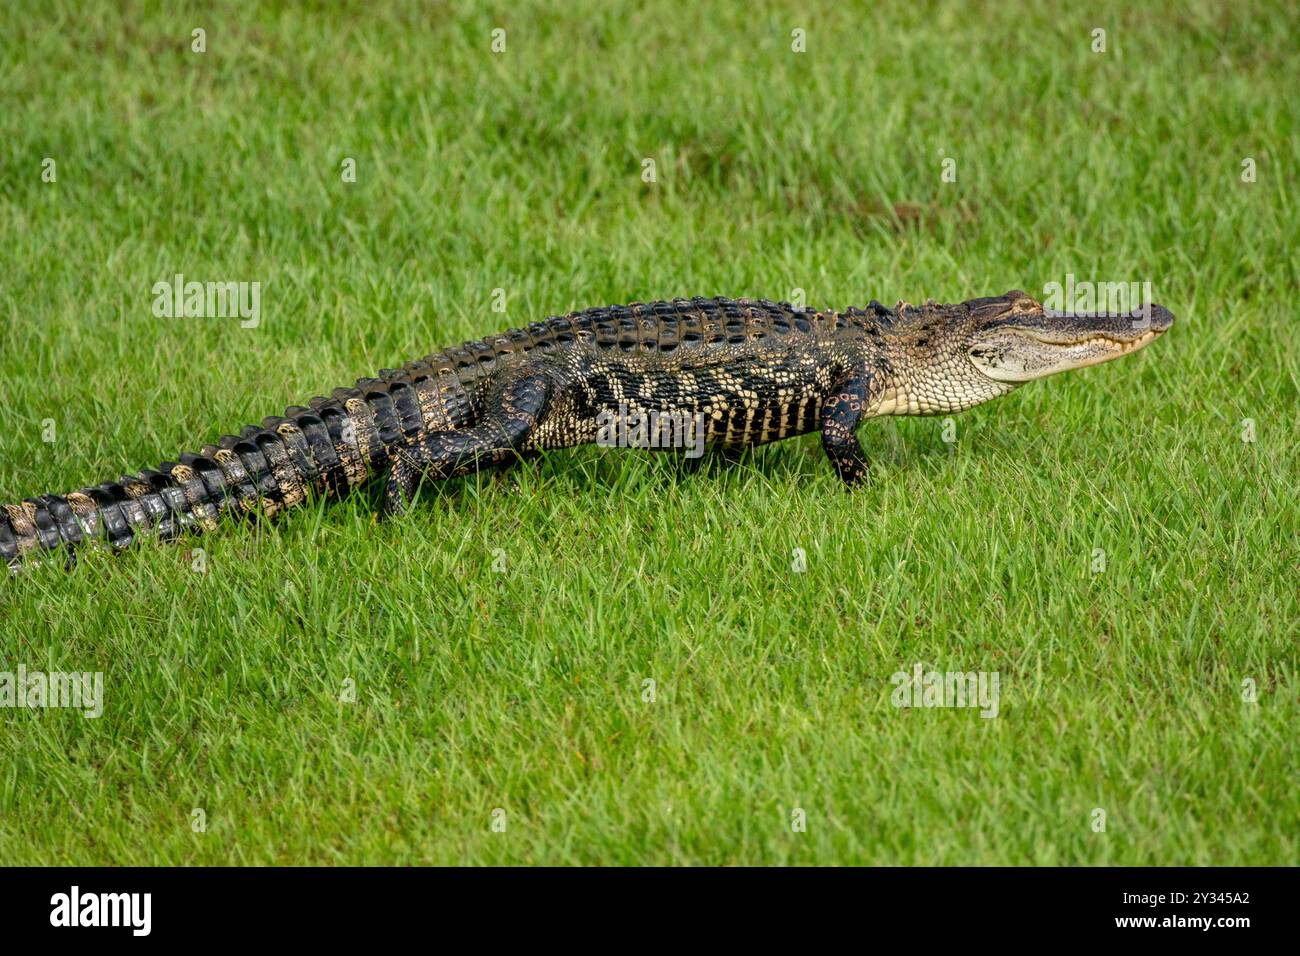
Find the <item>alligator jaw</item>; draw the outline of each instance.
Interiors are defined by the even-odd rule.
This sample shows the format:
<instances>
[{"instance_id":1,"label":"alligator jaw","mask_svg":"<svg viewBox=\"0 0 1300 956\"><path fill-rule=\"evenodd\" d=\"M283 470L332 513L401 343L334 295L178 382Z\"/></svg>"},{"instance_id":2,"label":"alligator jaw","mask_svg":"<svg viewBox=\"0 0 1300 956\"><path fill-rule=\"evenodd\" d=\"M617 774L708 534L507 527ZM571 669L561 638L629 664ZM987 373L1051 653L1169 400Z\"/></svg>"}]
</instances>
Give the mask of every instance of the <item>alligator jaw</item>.
<instances>
[{"instance_id":1,"label":"alligator jaw","mask_svg":"<svg viewBox=\"0 0 1300 956\"><path fill-rule=\"evenodd\" d=\"M1070 346L1077 347L1098 346L1109 349L1116 348L1122 354L1139 349L1155 339L1163 330L1149 328L1135 337L1123 338L1103 332L1098 332L1080 336L1067 336L1047 334L1031 329L1022 330L1024 334L1037 341L1050 346Z\"/></svg>"},{"instance_id":2,"label":"alligator jaw","mask_svg":"<svg viewBox=\"0 0 1300 956\"><path fill-rule=\"evenodd\" d=\"M1140 311L1129 314L1050 314L1027 298L1021 307L975 334L968 354L973 365L992 381L1018 384L1060 372L1096 365L1140 350L1171 327L1174 318L1167 309L1153 304Z\"/></svg>"}]
</instances>

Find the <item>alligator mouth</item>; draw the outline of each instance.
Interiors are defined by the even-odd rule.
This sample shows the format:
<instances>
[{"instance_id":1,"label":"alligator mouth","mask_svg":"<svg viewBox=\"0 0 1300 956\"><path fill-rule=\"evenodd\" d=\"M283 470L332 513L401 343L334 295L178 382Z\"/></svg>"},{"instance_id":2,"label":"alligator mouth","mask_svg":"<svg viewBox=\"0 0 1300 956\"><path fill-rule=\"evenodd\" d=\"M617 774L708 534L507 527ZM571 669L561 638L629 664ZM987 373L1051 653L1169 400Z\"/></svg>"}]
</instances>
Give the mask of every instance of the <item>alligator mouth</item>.
<instances>
[{"instance_id":1,"label":"alligator mouth","mask_svg":"<svg viewBox=\"0 0 1300 956\"><path fill-rule=\"evenodd\" d=\"M1088 348L1095 346L1110 349L1117 349L1122 354L1140 349L1160 335L1164 330L1151 327L1130 338L1120 337L1112 334L1093 332L1076 335L1049 332L1042 330L1023 328L1018 330L1021 334L1044 344L1061 347L1071 347Z\"/></svg>"},{"instance_id":2,"label":"alligator mouth","mask_svg":"<svg viewBox=\"0 0 1300 956\"><path fill-rule=\"evenodd\" d=\"M1171 327L1174 316L1162 307L1152 305L1149 312L1128 314L1020 315L978 337L969 353L970 361L985 375L994 381L1017 384L1060 372L1088 367L1128 355L1143 348Z\"/></svg>"}]
</instances>

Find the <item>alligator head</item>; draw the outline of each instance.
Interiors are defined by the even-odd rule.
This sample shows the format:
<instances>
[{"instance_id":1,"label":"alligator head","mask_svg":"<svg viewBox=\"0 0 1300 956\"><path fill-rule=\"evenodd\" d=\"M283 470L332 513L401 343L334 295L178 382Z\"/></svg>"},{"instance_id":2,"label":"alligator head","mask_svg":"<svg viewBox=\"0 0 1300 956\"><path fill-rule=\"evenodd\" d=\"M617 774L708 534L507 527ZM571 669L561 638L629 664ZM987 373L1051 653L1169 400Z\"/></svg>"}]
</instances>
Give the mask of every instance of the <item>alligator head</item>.
<instances>
[{"instance_id":1,"label":"alligator head","mask_svg":"<svg viewBox=\"0 0 1300 956\"><path fill-rule=\"evenodd\" d=\"M1130 353L1147 345L1171 326L1174 318L1164 307L1152 304L1131 314L1056 314L1045 311L1039 303L1021 292L1014 291L992 302L998 303L990 310L975 307L971 313L981 313L974 323L968 353L971 363L985 375L996 382L1021 383L1060 372L1101 363Z\"/></svg>"},{"instance_id":2,"label":"alligator head","mask_svg":"<svg viewBox=\"0 0 1300 956\"><path fill-rule=\"evenodd\" d=\"M901 303L885 317L882 347L889 369L875 414L932 414L963 410L1011 391L1022 383L1064 371L1095 365L1139 350L1172 326L1173 316L1162 306L1151 304L1130 314L1054 314L1022 291L1014 290L1002 296L970 300L962 304L913 307Z\"/></svg>"}]
</instances>

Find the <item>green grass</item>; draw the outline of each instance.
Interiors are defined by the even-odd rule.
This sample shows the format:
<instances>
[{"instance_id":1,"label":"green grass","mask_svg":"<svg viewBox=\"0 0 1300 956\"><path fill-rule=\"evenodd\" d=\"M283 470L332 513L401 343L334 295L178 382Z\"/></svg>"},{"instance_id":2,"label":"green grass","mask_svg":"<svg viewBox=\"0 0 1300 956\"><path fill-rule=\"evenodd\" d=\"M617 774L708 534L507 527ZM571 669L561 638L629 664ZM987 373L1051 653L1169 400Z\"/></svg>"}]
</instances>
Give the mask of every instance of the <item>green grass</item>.
<instances>
[{"instance_id":1,"label":"green grass","mask_svg":"<svg viewBox=\"0 0 1300 956\"><path fill-rule=\"evenodd\" d=\"M452 863L1295 864L1300 856L1297 483L1300 454L1295 88L1300 87L1297 17L1287 4L1057 5L782 6L739 2L703 8L392 3L174 13L170 5L0 12L0 382L0 501L117 477L364 374L462 340L587 305L701 294L785 297L801 287L812 305L963 299L1076 278L1148 281L1179 323L1142 355L1034 385L958 418L956 445L943 442L940 419L885 419L862 428L874 480L845 496L811 436L692 474L652 455L583 448L427 493L409 518L377 525L364 498L205 538L206 574L175 544L0 580L0 669L103 670L106 712L97 721L66 711L0 710L0 861L7 863ZM915 665L1000 673L1001 714L893 708L890 675ZM179 271L189 278L262 282L262 323L153 317L151 285ZM207 28L207 53L189 51L192 28ZM506 53L489 51L492 28L507 29ZM1093 28L1107 29L1107 53L1090 52ZM957 182L940 181L943 157L957 159ZM792 29L807 30L807 53L790 51ZM340 181L344 157L357 160L357 183ZM41 182L42 158L57 160L57 182Z\"/></svg>"}]
</instances>

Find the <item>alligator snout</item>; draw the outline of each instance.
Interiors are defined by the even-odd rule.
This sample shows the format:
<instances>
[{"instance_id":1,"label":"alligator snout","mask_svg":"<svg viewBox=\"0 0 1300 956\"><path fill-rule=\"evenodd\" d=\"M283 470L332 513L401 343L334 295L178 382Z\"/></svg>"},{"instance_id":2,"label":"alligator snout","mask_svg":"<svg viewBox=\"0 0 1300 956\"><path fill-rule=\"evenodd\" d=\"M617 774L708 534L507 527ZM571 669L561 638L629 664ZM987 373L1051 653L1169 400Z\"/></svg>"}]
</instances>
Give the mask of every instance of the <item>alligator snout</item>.
<instances>
[{"instance_id":1,"label":"alligator snout","mask_svg":"<svg viewBox=\"0 0 1300 956\"><path fill-rule=\"evenodd\" d=\"M1152 329L1161 332L1168 330L1174 322L1174 315L1164 307L1154 303L1147 306L1147 318Z\"/></svg>"}]
</instances>

